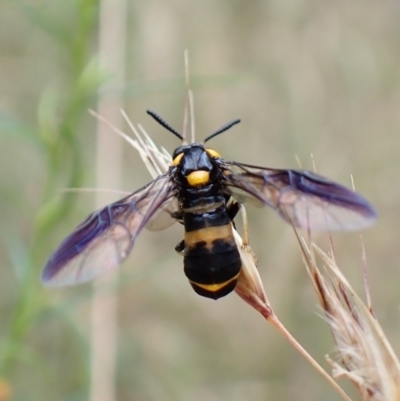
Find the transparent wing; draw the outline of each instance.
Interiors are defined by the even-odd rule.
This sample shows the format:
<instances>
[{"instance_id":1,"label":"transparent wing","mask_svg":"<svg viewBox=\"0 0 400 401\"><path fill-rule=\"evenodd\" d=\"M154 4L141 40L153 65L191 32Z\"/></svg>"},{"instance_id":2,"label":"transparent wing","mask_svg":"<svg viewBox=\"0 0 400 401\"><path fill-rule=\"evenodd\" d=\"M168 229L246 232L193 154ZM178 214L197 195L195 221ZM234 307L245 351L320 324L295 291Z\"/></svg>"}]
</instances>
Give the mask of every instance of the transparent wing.
<instances>
[{"instance_id":1,"label":"transparent wing","mask_svg":"<svg viewBox=\"0 0 400 401\"><path fill-rule=\"evenodd\" d=\"M130 253L138 234L158 208L174 196L174 186L169 174L164 174L146 186L123 199L93 213L64 240L50 258L45 267L42 276L43 282L49 286L59 286L70 285L89 281L98 276L114 269L120 265Z\"/></svg>"},{"instance_id":2,"label":"transparent wing","mask_svg":"<svg viewBox=\"0 0 400 401\"><path fill-rule=\"evenodd\" d=\"M176 197L172 197L164 202L156 212L153 215L149 220L146 225L146 229L153 231L159 231L171 226L178 220L173 216L177 214L179 210L178 200Z\"/></svg>"},{"instance_id":3,"label":"transparent wing","mask_svg":"<svg viewBox=\"0 0 400 401\"><path fill-rule=\"evenodd\" d=\"M229 192L235 199L236 195L239 201L244 202L249 198L254 198L275 209L282 218L297 227L320 231L352 230L361 229L370 225L376 218L376 212L367 200L352 190L309 171L303 170L285 170L264 168L232 162L233 163L225 163L225 178Z\"/></svg>"}]
</instances>

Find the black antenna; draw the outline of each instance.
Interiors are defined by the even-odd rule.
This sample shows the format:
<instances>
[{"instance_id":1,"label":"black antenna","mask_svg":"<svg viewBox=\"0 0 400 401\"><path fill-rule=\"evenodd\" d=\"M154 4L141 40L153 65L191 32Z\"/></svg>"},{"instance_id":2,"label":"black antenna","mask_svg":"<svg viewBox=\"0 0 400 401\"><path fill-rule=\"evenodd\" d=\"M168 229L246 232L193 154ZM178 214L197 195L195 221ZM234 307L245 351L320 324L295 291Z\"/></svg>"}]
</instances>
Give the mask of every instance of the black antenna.
<instances>
[{"instance_id":1,"label":"black antenna","mask_svg":"<svg viewBox=\"0 0 400 401\"><path fill-rule=\"evenodd\" d=\"M176 136L183 141L184 139L182 135L180 134L165 121L159 116L154 112L150 110L147 110L147 114L148 114L152 117L161 125Z\"/></svg>"},{"instance_id":2,"label":"black antenna","mask_svg":"<svg viewBox=\"0 0 400 401\"><path fill-rule=\"evenodd\" d=\"M231 122L228 123L215 132L208 136L204 139L204 143L208 141L218 135L226 131L232 127L233 126L241 122L241 120L240 119L236 119Z\"/></svg>"}]
</instances>

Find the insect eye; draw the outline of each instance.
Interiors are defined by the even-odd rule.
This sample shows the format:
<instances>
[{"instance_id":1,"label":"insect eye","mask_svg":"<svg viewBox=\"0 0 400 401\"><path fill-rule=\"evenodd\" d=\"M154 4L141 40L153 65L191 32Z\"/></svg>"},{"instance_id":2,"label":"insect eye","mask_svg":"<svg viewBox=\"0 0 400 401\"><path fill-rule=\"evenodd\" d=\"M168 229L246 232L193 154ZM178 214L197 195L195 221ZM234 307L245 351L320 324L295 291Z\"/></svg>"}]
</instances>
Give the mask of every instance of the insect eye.
<instances>
[{"instance_id":1,"label":"insect eye","mask_svg":"<svg viewBox=\"0 0 400 401\"><path fill-rule=\"evenodd\" d=\"M221 158L221 155L216 151L212 149L208 148L206 150L207 154L211 157Z\"/></svg>"},{"instance_id":2,"label":"insect eye","mask_svg":"<svg viewBox=\"0 0 400 401\"><path fill-rule=\"evenodd\" d=\"M172 165L179 165L184 154L183 152L181 153L176 156L175 157L172 162Z\"/></svg>"}]
</instances>

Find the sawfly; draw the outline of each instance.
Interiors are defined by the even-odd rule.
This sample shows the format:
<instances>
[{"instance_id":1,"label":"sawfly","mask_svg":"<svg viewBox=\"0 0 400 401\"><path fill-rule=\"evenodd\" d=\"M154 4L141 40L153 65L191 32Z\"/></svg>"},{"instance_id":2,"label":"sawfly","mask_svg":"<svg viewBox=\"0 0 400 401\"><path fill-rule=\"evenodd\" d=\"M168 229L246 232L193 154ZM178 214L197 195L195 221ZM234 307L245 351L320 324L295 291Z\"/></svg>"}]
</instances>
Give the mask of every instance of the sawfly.
<instances>
[{"instance_id":1,"label":"sawfly","mask_svg":"<svg viewBox=\"0 0 400 401\"><path fill-rule=\"evenodd\" d=\"M205 138L202 143L185 143L183 136L152 111L148 111L149 115L184 142L173 152L172 162L167 172L133 193L89 215L60 245L47 262L42 277L44 284L51 286L62 286L87 282L104 273L116 269L131 252L136 239L144 227L154 230L161 230L177 222L184 226L184 238L175 249L184 256L184 272L194 290L199 295L214 299L221 298L234 290L242 267L242 261L233 235L234 219L243 203L248 202L258 205L267 205L277 212L284 220L296 227L314 231L359 230L371 224L377 218L374 209L366 199L352 190L312 172L304 170L264 168L223 159L217 151L204 145L211 139L227 130L241 121L234 120Z\"/></svg>"}]
</instances>

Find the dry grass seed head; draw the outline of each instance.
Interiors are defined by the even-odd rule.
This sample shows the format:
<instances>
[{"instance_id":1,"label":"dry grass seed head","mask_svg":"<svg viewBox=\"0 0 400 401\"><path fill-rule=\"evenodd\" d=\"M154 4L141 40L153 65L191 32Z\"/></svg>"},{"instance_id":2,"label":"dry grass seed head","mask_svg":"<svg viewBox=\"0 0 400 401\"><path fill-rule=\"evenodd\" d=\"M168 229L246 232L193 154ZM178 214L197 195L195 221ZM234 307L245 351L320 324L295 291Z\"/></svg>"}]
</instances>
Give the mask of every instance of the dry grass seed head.
<instances>
[{"instance_id":1,"label":"dry grass seed head","mask_svg":"<svg viewBox=\"0 0 400 401\"><path fill-rule=\"evenodd\" d=\"M350 380L358 390L363 400L385 401L400 400L400 365L378 322L373 315L369 307L361 300L337 266L334 256L326 253L311 241L308 248L303 240L300 244L308 272L337 346L338 363L328 359L333 368L333 374L335 378L344 377ZM321 259L324 267L320 270L316 261L317 257Z\"/></svg>"}]
</instances>

